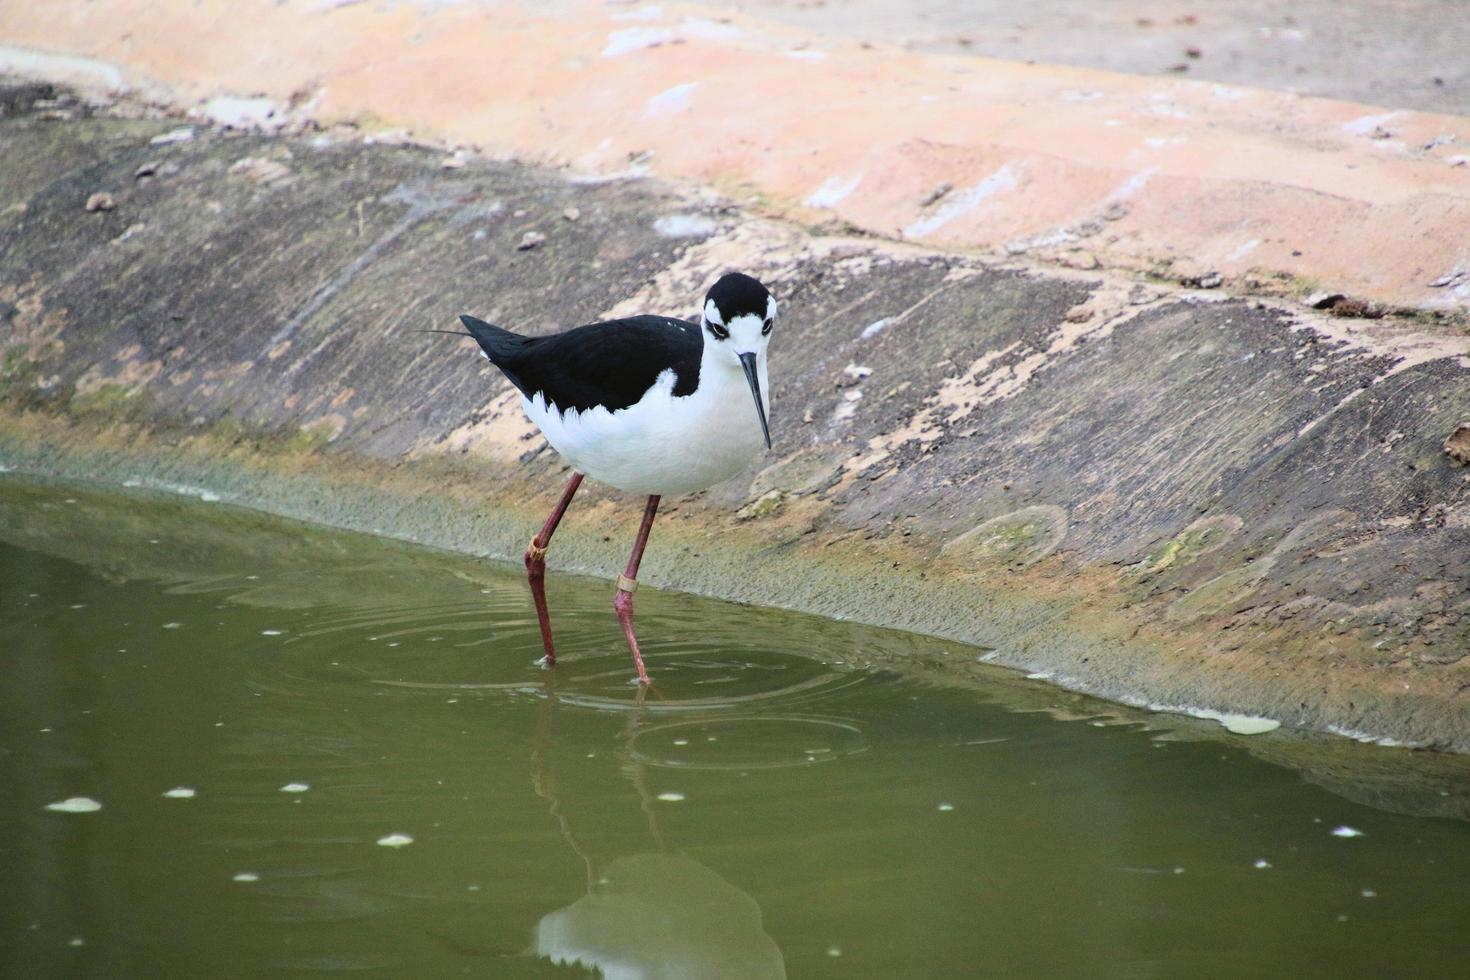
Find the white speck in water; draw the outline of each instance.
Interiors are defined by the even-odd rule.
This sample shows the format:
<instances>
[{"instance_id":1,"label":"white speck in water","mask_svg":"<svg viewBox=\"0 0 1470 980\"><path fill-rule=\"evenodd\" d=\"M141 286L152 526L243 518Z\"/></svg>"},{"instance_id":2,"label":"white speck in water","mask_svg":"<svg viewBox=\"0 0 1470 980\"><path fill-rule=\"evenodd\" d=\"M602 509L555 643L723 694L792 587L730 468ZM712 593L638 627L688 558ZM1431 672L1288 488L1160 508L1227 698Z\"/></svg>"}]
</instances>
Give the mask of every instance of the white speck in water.
<instances>
[{"instance_id":1,"label":"white speck in water","mask_svg":"<svg viewBox=\"0 0 1470 980\"><path fill-rule=\"evenodd\" d=\"M278 636L283 635L283 631L275 629L268 629L260 631L262 636Z\"/></svg>"},{"instance_id":2,"label":"white speck in water","mask_svg":"<svg viewBox=\"0 0 1470 980\"><path fill-rule=\"evenodd\" d=\"M481 886L477 884L473 884L468 886L467 887L467 891L476 892L481 890Z\"/></svg>"},{"instance_id":3,"label":"white speck in water","mask_svg":"<svg viewBox=\"0 0 1470 980\"><path fill-rule=\"evenodd\" d=\"M290 782L280 787L280 792L296 794L307 792L310 788L309 784L301 782Z\"/></svg>"},{"instance_id":4,"label":"white speck in water","mask_svg":"<svg viewBox=\"0 0 1470 980\"><path fill-rule=\"evenodd\" d=\"M1172 869L1173 874L1178 875L1185 873L1185 868L1181 866L1177 866Z\"/></svg>"},{"instance_id":5,"label":"white speck in water","mask_svg":"<svg viewBox=\"0 0 1470 980\"><path fill-rule=\"evenodd\" d=\"M458 703L459 699L457 698L449 698L445 703L452 704Z\"/></svg>"},{"instance_id":6,"label":"white speck in water","mask_svg":"<svg viewBox=\"0 0 1470 980\"><path fill-rule=\"evenodd\" d=\"M687 746L690 742L686 739L675 739L672 744L676 746Z\"/></svg>"},{"instance_id":7,"label":"white speck in water","mask_svg":"<svg viewBox=\"0 0 1470 980\"><path fill-rule=\"evenodd\" d=\"M1257 860L1253 863L1253 867L1257 869L1270 869L1272 866L1270 862L1263 858Z\"/></svg>"},{"instance_id":8,"label":"white speck in water","mask_svg":"<svg viewBox=\"0 0 1470 980\"><path fill-rule=\"evenodd\" d=\"M178 629L184 625L179 622L168 622L163 625L162 629Z\"/></svg>"},{"instance_id":9,"label":"white speck in water","mask_svg":"<svg viewBox=\"0 0 1470 980\"><path fill-rule=\"evenodd\" d=\"M377 844L380 846L398 848L411 844L414 840L412 836L400 833L394 833L378 839Z\"/></svg>"},{"instance_id":10,"label":"white speck in water","mask_svg":"<svg viewBox=\"0 0 1470 980\"><path fill-rule=\"evenodd\" d=\"M197 791L192 788L179 786L166 791L161 795L166 798L177 799L189 799L195 797Z\"/></svg>"},{"instance_id":11,"label":"white speck in water","mask_svg":"<svg viewBox=\"0 0 1470 980\"><path fill-rule=\"evenodd\" d=\"M1343 838L1351 838L1365 836L1364 832L1355 828L1346 825L1342 825L1335 828L1331 832L1333 836Z\"/></svg>"},{"instance_id":12,"label":"white speck in water","mask_svg":"<svg viewBox=\"0 0 1470 980\"><path fill-rule=\"evenodd\" d=\"M843 952L840 946L833 945L828 947L826 954L830 957L836 958L841 956Z\"/></svg>"},{"instance_id":13,"label":"white speck in water","mask_svg":"<svg viewBox=\"0 0 1470 980\"><path fill-rule=\"evenodd\" d=\"M224 723L221 721L214 723L213 727L224 727Z\"/></svg>"},{"instance_id":14,"label":"white speck in water","mask_svg":"<svg viewBox=\"0 0 1470 980\"><path fill-rule=\"evenodd\" d=\"M954 804L946 802L941 802L937 807L938 811L943 812L949 812L955 809Z\"/></svg>"},{"instance_id":15,"label":"white speck in water","mask_svg":"<svg viewBox=\"0 0 1470 980\"><path fill-rule=\"evenodd\" d=\"M706 736L706 742L715 742L719 739L715 736Z\"/></svg>"},{"instance_id":16,"label":"white speck in water","mask_svg":"<svg viewBox=\"0 0 1470 980\"><path fill-rule=\"evenodd\" d=\"M586 758L595 759L598 755L594 752L590 752L586 754Z\"/></svg>"},{"instance_id":17,"label":"white speck in water","mask_svg":"<svg viewBox=\"0 0 1470 980\"><path fill-rule=\"evenodd\" d=\"M50 733L54 730L49 727L39 729L40 733Z\"/></svg>"},{"instance_id":18,"label":"white speck in water","mask_svg":"<svg viewBox=\"0 0 1470 980\"><path fill-rule=\"evenodd\" d=\"M72 797L61 801L49 804L44 808L48 811L66 813L87 813L99 811L102 807L101 803L89 797Z\"/></svg>"},{"instance_id":19,"label":"white speck in water","mask_svg":"<svg viewBox=\"0 0 1470 980\"><path fill-rule=\"evenodd\" d=\"M1336 921L1342 923L1349 921L1349 917L1345 914L1340 914L1336 917Z\"/></svg>"},{"instance_id":20,"label":"white speck in water","mask_svg":"<svg viewBox=\"0 0 1470 980\"><path fill-rule=\"evenodd\" d=\"M394 641L396 642L390 642L387 646L391 648L400 646L400 642Z\"/></svg>"},{"instance_id":21,"label":"white speck in water","mask_svg":"<svg viewBox=\"0 0 1470 980\"><path fill-rule=\"evenodd\" d=\"M257 882L261 879L258 873L245 871L234 874L232 881L246 883Z\"/></svg>"},{"instance_id":22,"label":"white speck in water","mask_svg":"<svg viewBox=\"0 0 1470 980\"><path fill-rule=\"evenodd\" d=\"M657 797L658 801L669 802L683 802L686 798L683 793L669 791L671 792L660 793Z\"/></svg>"},{"instance_id":23,"label":"white speck in water","mask_svg":"<svg viewBox=\"0 0 1470 980\"><path fill-rule=\"evenodd\" d=\"M73 610L78 610L86 608L85 604L72 604L69 608Z\"/></svg>"},{"instance_id":24,"label":"white speck in water","mask_svg":"<svg viewBox=\"0 0 1470 980\"><path fill-rule=\"evenodd\" d=\"M259 576L257 575L248 575L244 577L248 580L258 580Z\"/></svg>"},{"instance_id":25,"label":"white speck in water","mask_svg":"<svg viewBox=\"0 0 1470 980\"><path fill-rule=\"evenodd\" d=\"M1360 893L1363 898L1373 898L1378 896L1376 890L1369 888L1363 888Z\"/></svg>"},{"instance_id":26,"label":"white speck in water","mask_svg":"<svg viewBox=\"0 0 1470 980\"><path fill-rule=\"evenodd\" d=\"M81 937L74 937L68 942L68 946L75 948L85 946L85 940Z\"/></svg>"}]
</instances>

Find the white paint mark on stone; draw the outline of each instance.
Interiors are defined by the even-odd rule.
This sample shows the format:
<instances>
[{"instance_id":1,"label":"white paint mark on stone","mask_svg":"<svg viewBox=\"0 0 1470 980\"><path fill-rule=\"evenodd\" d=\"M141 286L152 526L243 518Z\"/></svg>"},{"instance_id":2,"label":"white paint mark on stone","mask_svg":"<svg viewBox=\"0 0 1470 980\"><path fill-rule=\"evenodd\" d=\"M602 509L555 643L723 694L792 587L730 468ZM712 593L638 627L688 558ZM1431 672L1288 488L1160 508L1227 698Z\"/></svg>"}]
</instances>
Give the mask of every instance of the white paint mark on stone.
<instances>
[{"instance_id":1,"label":"white paint mark on stone","mask_svg":"<svg viewBox=\"0 0 1470 980\"><path fill-rule=\"evenodd\" d=\"M933 214L912 223L902 230L904 237L917 238L929 235L955 220L970 213L992 197L1015 190L1019 185L1018 168L1007 162L975 186L948 195L946 203Z\"/></svg>"},{"instance_id":2,"label":"white paint mark on stone","mask_svg":"<svg viewBox=\"0 0 1470 980\"><path fill-rule=\"evenodd\" d=\"M1372 133L1385 123L1401 115L1401 111L1395 111L1385 113L1360 116L1341 126L1344 132L1354 135L1364 135Z\"/></svg>"},{"instance_id":3,"label":"white paint mark on stone","mask_svg":"<svg viewBox=\"0 0 1470 980\"><path fill-rule=\"evenodd\" d=\"M829 178L804 200L807 206L815 208L832 208L853 193L862 181L862 175L850 176L834 176Z\"/></svg>"},{"instance_id":4,"label":"white paint mark on stone","mask_svg":"<svg viewBox=\"0 0 1470 980\"><path fill-rule=\"evenodd\" d=\"M1261 239L1252 239L1239 246L1226 256L1226 261L1239 261L1252 252L1261 244Z\"/></svg>"},{"instance_id":5,"label":"white paint mark on stone","mask_svg":"<svg viewBox=\"0 0 1470 980\"><path fill-rule=\"evenodd\" d=\"M0 45L0 74L40 78L111 90L126 89L126 82L121 71L114 65L89 58L38 51L18 46Z\"/></svg>"},{"instance_id":6,"label":"white paint mark on stone","mask_svg":"<svg viewBox=\"0 0 1470 980\"><path fill-rule=\"evenodd\" d=\"M1117 186L1107 197L1107 202L1115 202L1125 200L1133 196L1145 186L1158 171L1158 167L1150 167L1134 173Z\"/></svg>"},{"instance_id":7,"label":"white paint mark on stone","mask_svg":"<svg viewBox=\"0 0 1470 980\"><path fill-rule=\"evenodd\" d=\"M645 104L643 115L646 118L662 118L690 110L692 103L692 94L698 85L697 81L672 86L649 98Z\"/></svg>"},{"instance_id":8,"label":"white paint mark on stone","mask_svg":"<svg viewBox=\"0 0 1470 980\"><path fill-rule=\"evenodd\" d=\"M665 44L673 40L674 32L666 28L652 27L637 27L615 31L608 35L608 43L601 52L601 56L607 58L616 57L633 51Z\"/></svg>"},{"instance_id":9,"label":"white paint mark on stone","mask_svg":"<svg viewBox=\"0 0 1470 980\"><path fill-rule=\"evenodd\" d=\"M202 115L217 124L228 128L272 132L280 129L287 121L287 111L272 99L259 97L217 96L208 100L202 108Z\"/></svg>"},{"instance_id":10,"label":"white paint mark on stone","mask_svg":"<svg viewBox=\"0 0 1470 980\"><path fill-rule=\"evenodd\" d=\"M656 233L666 238L679 238L702 237L712 234L718 229L714 221L701 215L679 214L660 217L654 221L653 226Z\"/></svg>"}]
</instances>

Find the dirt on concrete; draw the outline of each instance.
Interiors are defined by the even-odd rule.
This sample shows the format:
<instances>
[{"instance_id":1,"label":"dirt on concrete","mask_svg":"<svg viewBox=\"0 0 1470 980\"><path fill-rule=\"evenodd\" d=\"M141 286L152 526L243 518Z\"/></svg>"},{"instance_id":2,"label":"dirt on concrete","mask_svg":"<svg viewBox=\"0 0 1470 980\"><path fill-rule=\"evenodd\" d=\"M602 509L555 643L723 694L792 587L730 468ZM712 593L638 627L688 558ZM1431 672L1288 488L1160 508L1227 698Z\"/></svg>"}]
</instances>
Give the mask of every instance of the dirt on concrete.
<instances>
[{"instance_id":1,"label":"dirt on concrete","mask_svg":"<svg viewBox=\"0 0 1470 980\"><path fill-rule=\"evenodd\" d=\"M1350 320L1170 286L808 231L647 179L600 180L364 140L343 131L280 137L193 124L143 108L101 110L47 87L23 86L0 93L6 169L0 176L0 464L31 472L201 493L278 513L498 558L517 556L566 470L521 415L513 390L459 341L420 333L468 311L534 334L637 308L689 313L714 275L738 267L768 280L784 305L772 352L773 452L731 482L671 504L643 569L649 584L931 633L977 644L976 656L1127 703L1265 714L1291 726L1470 752L1470 480L1443 447L1470 411L1470 339L1401 318ZM553 566L609 576L620 566L639 508L619 494L589 485L558 537ZM87 210L96 193L110 194L113 208Z\"/></svg>"},{"instance_id":2,"label":"dirt on concrete","mask_svg":"<svg viewBox=\"0 0 1470 980\"><path fill-rule=\"evenodd\" d=\"M919 0L740 0L734 8L825 34L898 45L913 50L1080 66L1141 75L1177 76L1378 105L1470 115L1470 10L1458 0L1296 0L1289 4L1260 0Z\"/></svg>"}]
</instances>

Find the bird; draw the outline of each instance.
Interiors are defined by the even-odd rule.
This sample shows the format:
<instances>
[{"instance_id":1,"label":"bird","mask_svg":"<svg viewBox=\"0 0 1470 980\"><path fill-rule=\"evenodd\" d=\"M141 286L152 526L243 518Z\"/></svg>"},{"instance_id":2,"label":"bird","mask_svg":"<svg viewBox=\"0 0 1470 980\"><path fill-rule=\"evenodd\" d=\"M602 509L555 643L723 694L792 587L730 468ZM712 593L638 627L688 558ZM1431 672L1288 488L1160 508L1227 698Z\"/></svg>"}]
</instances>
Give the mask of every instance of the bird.
<instances>
[{"instance_id":1,"label":"bird","mask_svg":"<svg viewBox=\"0 0 1470 980\"><path fill-rule=\"evenodd\" d=\"M651 683L633 629L633 601L639 567L662 497L700 491L736 475L770 445L767 349L777 320L778 301L758 279L738 271L722 275L708 290L697 321L647 314L587 324L546 336L524 336L466 314L458 318L485 356L520 392L524 412L573 472L558 502L525 551L524 560L544 650L543 665L554 668L556 656L544 587L546 560L551 539L585 476L648 499L625 571L617 577L613 603L642 686Z\"/></svg>"}]
</instances>

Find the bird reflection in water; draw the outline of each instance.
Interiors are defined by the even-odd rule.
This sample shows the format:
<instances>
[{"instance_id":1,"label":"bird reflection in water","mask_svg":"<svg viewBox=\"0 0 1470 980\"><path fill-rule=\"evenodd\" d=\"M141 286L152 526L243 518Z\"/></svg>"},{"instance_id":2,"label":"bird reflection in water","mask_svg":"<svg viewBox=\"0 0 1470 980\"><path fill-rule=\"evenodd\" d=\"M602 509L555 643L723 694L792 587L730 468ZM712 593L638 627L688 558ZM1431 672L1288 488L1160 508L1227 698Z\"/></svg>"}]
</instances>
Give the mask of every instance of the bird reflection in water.
<instances>
[{"instance_id":1,"label":"bird reflection in water","mask_svg":"<svg viewBox=\"0 0 1470 980\"><path fill-rule=\"evenodd\" d=\"M645 720L643 704L647 688L639 687L636 706L622 734L623 769L638 795L656 851L620 857L602 865L580 844L562 807L548 763L553 718L558 706L554 677L548 681L532 757L532 777L537 795L546 801L568 844L587 866L587 895L542 917L536 928L533 953L558 965L576 965L598 971L607 980L668 980L697 977L706 980L770 980L787 977L782 952L762 927L761 910L753 898L695 860L670 850L663 836L645 778L646 765L632 758L628 748Z\"/></svg>"}]
</instances>

